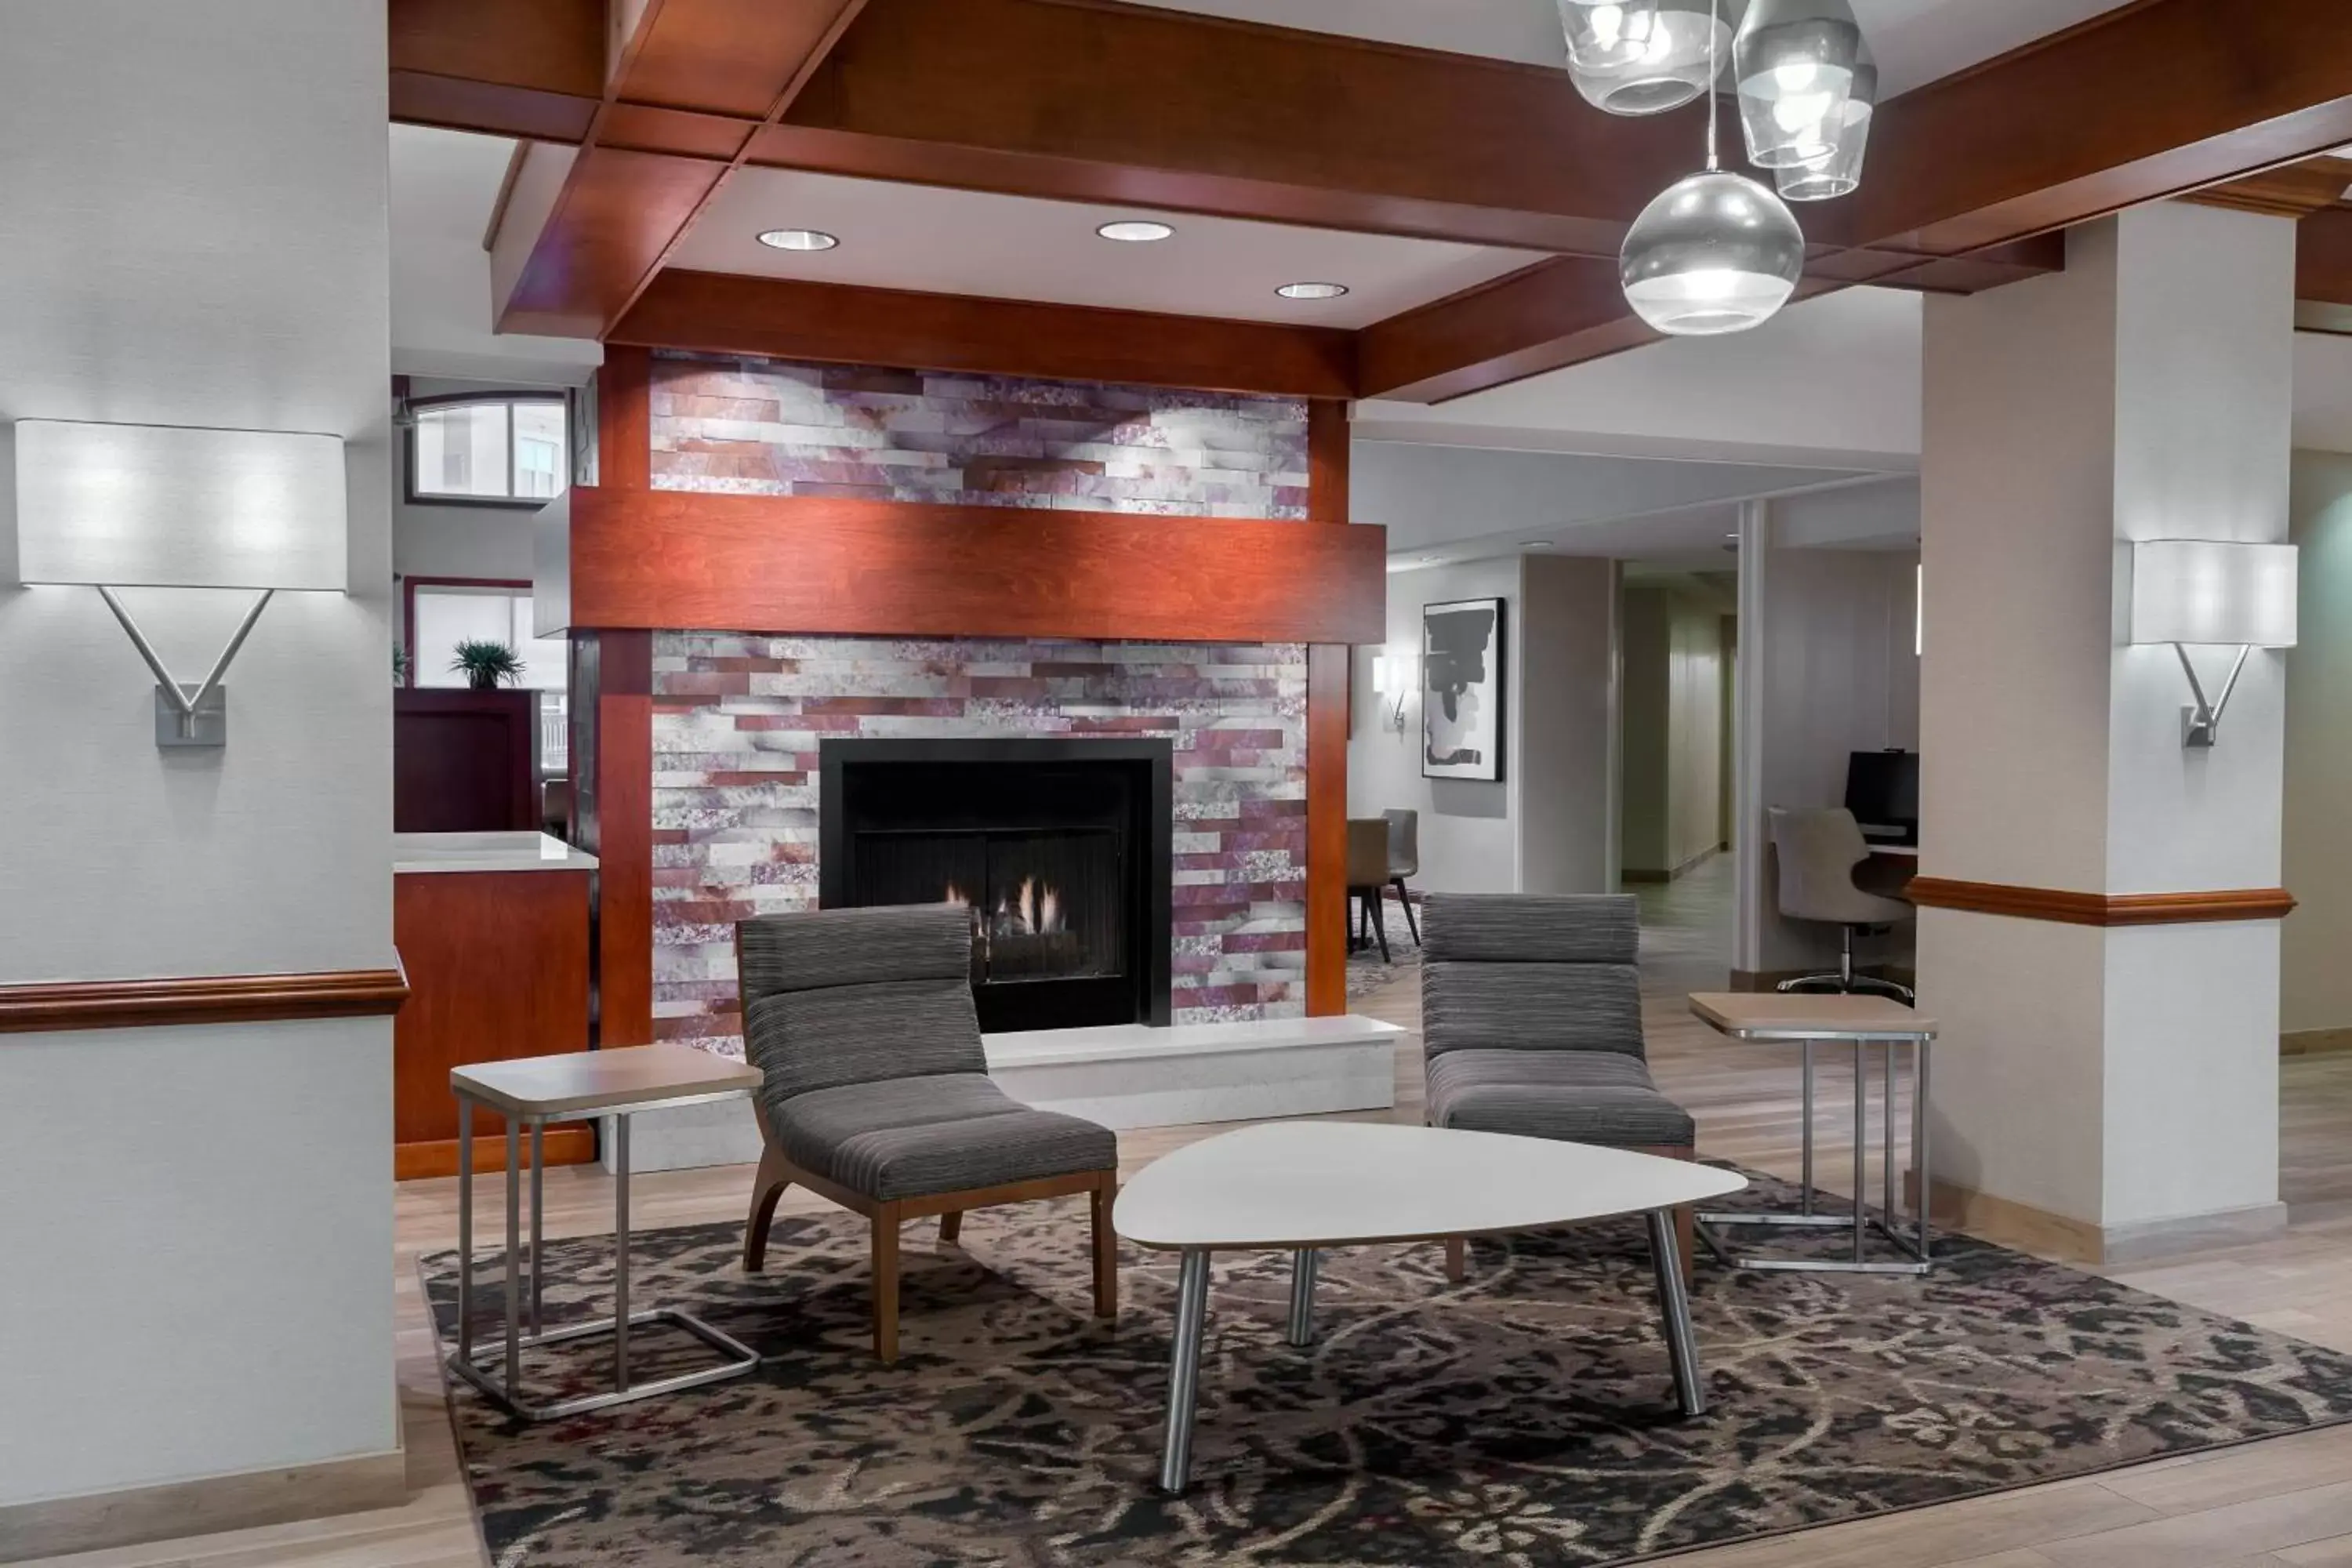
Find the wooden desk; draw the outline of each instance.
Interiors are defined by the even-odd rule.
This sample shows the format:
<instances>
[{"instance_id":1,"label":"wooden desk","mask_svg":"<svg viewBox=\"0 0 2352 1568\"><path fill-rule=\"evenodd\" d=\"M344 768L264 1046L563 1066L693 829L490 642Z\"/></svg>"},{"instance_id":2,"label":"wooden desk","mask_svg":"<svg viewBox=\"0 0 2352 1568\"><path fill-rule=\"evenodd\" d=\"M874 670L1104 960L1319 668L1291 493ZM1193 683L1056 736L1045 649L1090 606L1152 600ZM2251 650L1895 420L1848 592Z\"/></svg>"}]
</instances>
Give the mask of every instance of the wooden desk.
<instances>
[{"instance_id":1,"label":"wooden desk","mask_svg":"<svg viewBox=\"0 0 2352 1568\"><path fill-rule=\"evenodd\" d=\"M457 1115L448 1089L450 1070L463 1064L583 1051L589 1044L590 882L597 861L535 832L524 833L395 835L394 935L409 973L413 994L394 1024L395 1180L452 1174L457 1171ZM550 1129L544 1155L551 1163L582 1163L594 1158L593 1131L583 1124Z\"/></svg>"}]
</instances>

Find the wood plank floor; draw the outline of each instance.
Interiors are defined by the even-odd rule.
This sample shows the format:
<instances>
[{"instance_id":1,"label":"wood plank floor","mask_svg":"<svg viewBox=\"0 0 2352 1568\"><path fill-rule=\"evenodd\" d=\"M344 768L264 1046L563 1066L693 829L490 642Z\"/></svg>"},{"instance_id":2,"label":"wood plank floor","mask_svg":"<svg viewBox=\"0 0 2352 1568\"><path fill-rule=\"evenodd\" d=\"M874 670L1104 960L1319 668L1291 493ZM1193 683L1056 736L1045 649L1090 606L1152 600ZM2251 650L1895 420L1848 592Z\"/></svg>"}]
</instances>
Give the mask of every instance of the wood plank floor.
<instances>
[{"instance_id":1,"label":"wood plank floor","mask_svg":"<svg viewBox=\"0 0 2352 1568\"><path fill-rule=\"evenodd\" d=\"M2352 1429L2337 1429L1687 1556L1695 1568L2352 1568ZM414 1496L400 1509L46 1561L86 1568L487 1568L460 1479L414 1266L417 1254L455 1245L455 1183L438 1179L401 1184L396 1198L397 1362ZM2284 1065L2283 1186L2294 1220L2286 1234L2261 1243L2113 1272L2137 1287L2352 1352L2352 1056L2289 1058ZM1664 1087L1699 1116L1702 1152L1792 1176L1798 1166L1795 1051L1729 1047L1686 1016L1683 994L1721 984L1727 950L1728 862L1721 858L1676 884L1643 889L1645 1011L1653 1059ZM640 1176L633 1190L633 1225L643 1228L740 1218L751 1183L747 1168ZM612 1187L595 1166L549 1173L547 1230L551 1237L610 1231ZM1851 1150L1852 1100L1838 1071L1822 1073L1820 1178L1832 1188ZM1121 1163L1129 1171L1215 1129L1190 1128L1124 1135ZM1357 1009L1417 1029L1418 993L1408 980L1364 997ZM1418 1047L1400 1052L1397 1120L1421 1119ZM500 1212L491 1193L483 1222L496 1236ZM785 1205L824 1207L794 1192Z\"/></svg>"}]
</instances>

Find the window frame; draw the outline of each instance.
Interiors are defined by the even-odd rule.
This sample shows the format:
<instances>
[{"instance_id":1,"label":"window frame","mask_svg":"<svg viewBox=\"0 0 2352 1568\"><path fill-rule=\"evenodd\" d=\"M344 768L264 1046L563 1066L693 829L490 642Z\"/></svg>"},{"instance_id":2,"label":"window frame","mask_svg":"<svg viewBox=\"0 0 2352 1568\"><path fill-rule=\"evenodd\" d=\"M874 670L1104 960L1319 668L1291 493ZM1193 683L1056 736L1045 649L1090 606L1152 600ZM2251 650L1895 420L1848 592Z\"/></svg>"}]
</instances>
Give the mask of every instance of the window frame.
<instances>
[{"instance_id":1,"label":"window frame","mask_svg":"<svg viewBox=\"0 0 2352 1568\"><path fill-rule=\"evenodd\" d=\"M507 419L507 482L509 493L502 496L464 495L419 491L417 468L420 424L413 420L404 430L403 466L404 499L408 505L473 507L509 510L535 510L548 504L554 497L520 497L510 494L516 473L517 446L514 436L514 409L517 405L553 405L562 410L564 418L563 462L568 489L573 454L571 449L571 396L562 391L452 394L410 399L405 405L412 415L457 406L502 406Z\"/></svg>"}]
</instances>

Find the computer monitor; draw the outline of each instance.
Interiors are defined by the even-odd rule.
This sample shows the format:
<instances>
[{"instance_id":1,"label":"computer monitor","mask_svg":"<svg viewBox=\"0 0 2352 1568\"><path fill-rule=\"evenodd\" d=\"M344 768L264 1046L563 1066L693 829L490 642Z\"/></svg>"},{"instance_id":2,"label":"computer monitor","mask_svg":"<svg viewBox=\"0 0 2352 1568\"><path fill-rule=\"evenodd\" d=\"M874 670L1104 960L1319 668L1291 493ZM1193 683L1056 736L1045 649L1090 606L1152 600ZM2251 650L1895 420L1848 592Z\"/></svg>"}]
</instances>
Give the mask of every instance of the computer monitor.
<instances>
[{"instance_id":1,"label":"computer monitor","mask_svg":"<svg viewBox=\"0 0 2352 1568\"><path fill-rule=\"evenodd\" d=\"M1916 844L1918 829L1918 753L1896 751L1851 752L1843 803L1863 827L1865 837L1903 845Z\"/></svg>"}]
</instances>

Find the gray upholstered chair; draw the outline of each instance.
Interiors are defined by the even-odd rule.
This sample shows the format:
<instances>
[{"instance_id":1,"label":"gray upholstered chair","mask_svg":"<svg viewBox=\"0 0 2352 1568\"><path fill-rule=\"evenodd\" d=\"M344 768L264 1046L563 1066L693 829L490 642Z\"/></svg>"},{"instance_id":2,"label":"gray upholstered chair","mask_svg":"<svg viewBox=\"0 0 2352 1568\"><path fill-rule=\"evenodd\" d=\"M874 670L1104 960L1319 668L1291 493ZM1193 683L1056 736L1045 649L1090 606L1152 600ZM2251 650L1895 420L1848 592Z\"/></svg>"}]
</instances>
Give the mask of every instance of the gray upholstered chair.
<instances>
[{"instance_id":1,"label":"gray upholstered chair","mask_svg":"<svg viewBox=\"0 0 2352 1568\"><path fill-rule=\"evenodd\" d=\"M1434 1126L1584 1142L1687 1159L1695 1153L1694 1118L1657 1090L1647 1068L1636 964L1639 931L1636 900L1627 896L1430 895L1424 901L1425 940L1421 974L1427 1121ZM1693 1215L1682 1209L1675 1215L1685 1265L1692 1263ZM1465 1244L1448 1243L1448 1272L1458 1281L1465 1270Z\"/></svg>"},{"instance_id":2,"label":"gray upholstered chair","mask_svg":"<svg viewBox=\"0 0 2352 1568\"><path fill-rule=\"evenodd\" d=\"M940 1215L941 1240L954 1242L964 1209L1085 1193L1092 1199L1093 1310L1106 1319L1117 1313L1116 1243L1109 1215L1117 1189L1117 1142L1111 1131L1077 1118L1034 1110L1009 1098L989 1077L971 987L971 916L961 904L823 910L761 917L739 923L736 941L749 1059L765 1074L756 1103L765 1144L746 1226L745 1269L761 1269L773 1211L785 1186L796 1184L871 1220L876 1354L887 1364L897 1358L899 1226L909 1218Z\"/></svg>"},{"instance_id":3,"label":"gray upholstered chair","mask_svg":"<svg viewBox=\"0 0 2352 1568\"><path fill-rule=\"evenodd\" d=\"M1842 808L1773 808L1769 813L1777 866L1779 910L1787 919L1838 925L1843 932L1839 971L1805 975L1781 982L1781 992L1877 993L1911 1005L1916 998L1910 988L1895 982L1857 973L1854 962L1855 936L1871 928L1909 922L1916 914L1911 903L1864 890L1853 881L1853 869L1869 857L1870 848L1852 811Z\"/></svg>"},{"instance_id":4,"label":"gray upholstered chair","mask_svg":"<svg viewBox=\"0 0 2352 1568\"><path fill-rule=\"evenodd\" d=\"M1390 809L1382 814L1388 827L1388 869L1391 885L1396 889L1416 946L1420 945L1420 933L1406 880L1419 874L1418 846L1418 811L1410 809Z\"/></svg>"}]
</instances>

